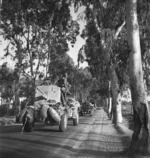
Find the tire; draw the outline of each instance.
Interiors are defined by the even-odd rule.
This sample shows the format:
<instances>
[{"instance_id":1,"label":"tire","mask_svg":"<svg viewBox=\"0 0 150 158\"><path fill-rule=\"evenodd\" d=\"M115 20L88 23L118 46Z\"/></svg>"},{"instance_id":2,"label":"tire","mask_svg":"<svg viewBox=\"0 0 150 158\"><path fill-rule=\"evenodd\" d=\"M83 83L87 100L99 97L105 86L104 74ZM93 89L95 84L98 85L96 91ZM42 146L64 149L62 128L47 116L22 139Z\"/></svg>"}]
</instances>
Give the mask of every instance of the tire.
<instances>
[{"instance_id":1,"label":"tire","mask_svg":"<svg viewBox=\"0 0 150 158\"><path fill-rule=\"evenodd\" d=\"M67 129L67 125L68 121L67 114L65 112L61 117L61 119L59 127L59 131L61 132L65 132Z\"/></svg>"},{"instance_id":2,"label":"tire","mask_svg":"<svg viewBox=\"0 0 150 158\"><path fill-rule=\"evenodd\" d=\"M90 112L90 116L93 116L94 111L93 108Z\"/></svg>"},{"instance_id":3,"label":"tire","mask_svg":"<svg viewBox=\"0 0 150 158\"><path fill-rule=\"evenodd\" d=\"M34 123L27 120L26 124L25 121L23 124L25 133L26 132L32 132L33 130ZM25 124L25 125L24 126L24 124Z\"/></svg>"},{"instance_id":4,"label":"tire","mask_svg":"<svg viewBox=\"0 0 150 158\"><path fill-rule=\"evenodd\" d=\"M52 122L50 118L48 116L45 120L45 125L52 125Z\"/></svg>"},{"instance_id":5,"label":"tire","mask_svg":"<svg viewBox=\"0 0 150 158\"><path fill-rule=\"evenodd\" d=\"M80 117L81 116L85 115L83 113L83 111L80 111L79 115L80 113Z\"/></svg>"},{"instance_id":6,"label":"tire","mask_svg":"<svg viewBox=\"0 0 150 158\"><path fill-rule=\"evenodd\" d=\"M57 123L51 116L48 116L45 120L45 125L51 126L56 125L58 125L58 121Z\"/></svg>"},{"instance_id":7,"label":"tire","mask_svg":"<svg viewBox=\"0 0 150 158\"><path fill-rule=\"evenodd\" d=\"M16 119L16 123L20 123L19 120L19 116L17 114Z\"/></svg>"},{"instance_id":8,"label":"tire","mask_svg":"<svg viewBox=\"0 0 150 158\"><path fill-rule=\"evenodd\" d=\"M73 125L77 126L79 123L79 115L77 111L76 118L73 118Z\"/></svg>"}]
</instances>

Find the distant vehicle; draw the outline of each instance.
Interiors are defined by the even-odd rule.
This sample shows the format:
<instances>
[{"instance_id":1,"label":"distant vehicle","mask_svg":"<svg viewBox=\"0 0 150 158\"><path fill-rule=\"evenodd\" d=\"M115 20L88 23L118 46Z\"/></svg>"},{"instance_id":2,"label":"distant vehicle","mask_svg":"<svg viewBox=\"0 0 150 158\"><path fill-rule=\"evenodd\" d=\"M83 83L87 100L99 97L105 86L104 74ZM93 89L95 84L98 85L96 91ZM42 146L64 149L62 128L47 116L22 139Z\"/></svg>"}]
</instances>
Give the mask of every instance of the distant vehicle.
<instances>
[{"instance_id":1,"label":"distant vehicle","mask_svg":"<svg viewBox=\"0 0 150 158\"><path fill-rule=\"evenodd\" d=\"M35 120L39 119L45 123L45 125L59 125L59 129L61 132L65 132L67 128L67 123L69 118L71 118L73 119L73 123L74 125L78 125L79 123L79 119L78 106L75 106L75 104L69 104L68 101L66 105L63 105L62 100L62 95L61 88L55 85L41 85L43 86L39 86L36 88L35 103L33 106L29 106L23 109L21 113L20 114L20 119L23 123L23 130L27 132L31 132L33 129Z\"/></svg>"},{"instance_id":2,"label":"distant vehicle","mask_svg":"<svg viewBox=\"0 0 150 158\"><path fill-rule=\"evenodd\" d=\"M96 109L94 105L95 104L93 104L90 102L84 102L81 107L80 114L82 116L88 114L89 114L91 117Z\"/></svg>"},{"instance_id":3,"label":"distant vehicle","mask_svg":"<svg viewBox=\"0 0 150 158\"><path fill-rule=\"evenodd\" d=\"M75 105L78 109L79 112L81 108L81 104L78 102L80 101L78 101L73 98L69 97L68 100L68 104L74 104L74 107Z\"/></svg>"}]
</instances>

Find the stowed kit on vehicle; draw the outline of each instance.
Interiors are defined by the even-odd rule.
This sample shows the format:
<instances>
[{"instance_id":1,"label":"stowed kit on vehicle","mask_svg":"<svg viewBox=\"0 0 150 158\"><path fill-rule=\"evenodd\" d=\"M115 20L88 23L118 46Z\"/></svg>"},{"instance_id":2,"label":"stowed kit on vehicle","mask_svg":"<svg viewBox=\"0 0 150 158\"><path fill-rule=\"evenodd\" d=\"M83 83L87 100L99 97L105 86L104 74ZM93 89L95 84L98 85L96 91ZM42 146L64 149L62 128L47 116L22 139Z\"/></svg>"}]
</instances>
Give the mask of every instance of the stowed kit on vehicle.
<instances>
[{"instance_id":1,"label":"stowed kit on vehicle","mask_svg":"<svg viewBox=\"0 0 150 158\"><path fill-rule=\"evenodd\" d=\"M69 118L73 119L73 123L74 125L78 125L79 121L79 118L78 107L73 99L72 100L70 99L66 101L65 106L62 100L62 95L61 88L55 85L42 85L44 86L39 86L36 88L35 101L34 105L31 105L24 108L21 112L19 118L21 123L22 121L23 123L23 131L30 132L33 130L34 124L37 120L41 121L45 123L45 125L59 125L59 130L62 132L66 131L67 127L67 123Z\"/></svg>"}]
</instances>

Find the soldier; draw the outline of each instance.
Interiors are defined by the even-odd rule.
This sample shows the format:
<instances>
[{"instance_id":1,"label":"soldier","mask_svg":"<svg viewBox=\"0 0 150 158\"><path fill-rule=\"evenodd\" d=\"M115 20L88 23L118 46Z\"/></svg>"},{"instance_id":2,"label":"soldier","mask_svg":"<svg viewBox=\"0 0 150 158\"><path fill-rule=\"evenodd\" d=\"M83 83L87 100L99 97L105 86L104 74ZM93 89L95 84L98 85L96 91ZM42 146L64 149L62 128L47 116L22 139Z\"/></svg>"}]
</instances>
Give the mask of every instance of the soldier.
<instances>
[{"instance_id":1,"label":"soldier","mask_svg":"<svg viewBox=\"0 0 150 158\"><path fill-rule=\"evenodd\" d=\"M63 78L64 80L64 85L66 90L66 94L70 94L69 95L71 94L69 90L71 86L68 81L68 75L69 74L65 73Z\"/></svg>"},{"instance_id":2,"label":"soldier","mask_svg":"<svg viewBox=\"0 0 150 158\"><path fill-rule=\"evenodd\" d=\"M61 76L61 77L57 82L57 84L60 88L61 86L62 95L63 93L62 97L62 101L64 105L66 104L67 100L67 94L69 94L70 96L71 92L70 94L69 90L71 86L68 82L67 78L68 80L68 76L66 72L65 74Z\"/></svg>"}]
</instances>

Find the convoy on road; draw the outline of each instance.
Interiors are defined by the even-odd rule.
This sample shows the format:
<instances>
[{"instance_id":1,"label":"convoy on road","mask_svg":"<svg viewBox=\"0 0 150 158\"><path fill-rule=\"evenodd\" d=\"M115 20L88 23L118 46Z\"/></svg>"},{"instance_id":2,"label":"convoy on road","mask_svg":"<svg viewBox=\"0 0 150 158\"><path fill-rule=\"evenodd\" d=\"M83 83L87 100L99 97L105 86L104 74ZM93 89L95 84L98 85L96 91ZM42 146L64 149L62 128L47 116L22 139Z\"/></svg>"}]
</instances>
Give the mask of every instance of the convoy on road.
<instances>
[{"instance_id":1,"label":"convoy on road","mask_svg":"<svg viewBox=\"0 0 150 158\"><path fill-rule=\"evenodd\" d=\"M90 103L81 105L79 102L74 99L70 97L67 97L65 103L64 102L62 94L61 88L56 85L44 85L40 86L37 86L35 96L35 101L34 105L29 105L24 108L21 112L19 116L19 121L23 123L23 127L21 131L30 132L34 129L34 125L36 121L40 121L44 123L45 125L49 126L58 125L59 127L59 131L64 132L67 130L67 125L68 119L72 119L73 121L73 125L77 126L79 123L79 114L82 116L86 114L90 114L92 116L94 112L94 105Z\"/></svg>"}]
</instances>

